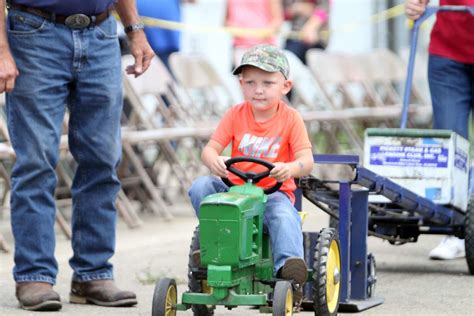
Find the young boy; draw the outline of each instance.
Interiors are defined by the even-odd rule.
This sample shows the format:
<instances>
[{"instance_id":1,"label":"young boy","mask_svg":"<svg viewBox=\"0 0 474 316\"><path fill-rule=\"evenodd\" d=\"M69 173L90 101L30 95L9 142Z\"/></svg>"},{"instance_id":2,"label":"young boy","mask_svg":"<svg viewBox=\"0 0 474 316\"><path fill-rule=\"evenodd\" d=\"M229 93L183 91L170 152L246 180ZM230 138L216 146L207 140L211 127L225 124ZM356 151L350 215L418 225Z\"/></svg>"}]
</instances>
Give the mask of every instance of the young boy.
<instances>
[{"instance_id":1,"label":"young boy","mask_svg":"<svg viewBox=\"0 0 474 316\"><path fill-rule=\"evenodd\" d=\"M311 146L302 118L298 112L283 102L281 98L291 90L292 82L288 80L289 64L283 52L272 45L265 44L253 47L244 54L240 65L232 73L240 76L240 84L246 102L234 106L227 111L202 153L202 160L215 176L206 176L196 179L188 192L197 215L202 199L208 195L219 192L226 192L229 188L219 177L227 177L234 183L243 183L238 177L226 171L225 161L228 157L221 156L222 151L232 141L232 157L245 156L263 159L276 165L270 173L270 178L264 179L257 184L265 189L274 185L276 181L284 183L278 191L269 195L264 214L264 223L269 230L276 277L291 279L302 285L306 279L307 274L306 265L303 259L303 246L301 221L294 204L295 177L305 176L312 171L313 161ZM263 172L264 167L251 163L240 163L236 167L243 171Z\"/></svg>"}]
</instances>

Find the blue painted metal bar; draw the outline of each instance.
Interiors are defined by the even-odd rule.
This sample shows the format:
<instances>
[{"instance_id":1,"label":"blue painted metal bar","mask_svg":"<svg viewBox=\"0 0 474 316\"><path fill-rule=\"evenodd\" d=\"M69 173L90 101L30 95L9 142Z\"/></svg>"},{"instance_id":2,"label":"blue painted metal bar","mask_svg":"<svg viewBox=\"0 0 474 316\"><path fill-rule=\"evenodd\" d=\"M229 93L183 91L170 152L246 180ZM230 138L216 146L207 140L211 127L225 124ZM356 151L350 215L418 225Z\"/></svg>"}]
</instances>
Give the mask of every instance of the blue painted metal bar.
<instances>
[{"instance_id":1,"label":"blue painted metal bar","mask_svg":"<svg viewBox=\"0 0 474 316\"><path fill-rule=\"evenodd\" d=\"M413 78L413 74L415 62L415 57L417 45L417 41L419 28L421 24L433 14L439 11L447 11L468 12L474 15L474 7L462 6L440 6L438 7L428 6L422 16L414 22L411 41L409 58L407 70L407 78L405 84L404 96L403 101L402 117L401 119L400 128L406 128L408 117L408 109L410 100L411 90Z\"/></svg>"},{"instance_id":2,"label":"blue painted metal bar","mask_svg":"<svg viewBox=\"0 0 474 316\"><path fill-rule=\"evenodd\" d=\"M355 166L359 164L359 156L357 155L348 155L328 154L318 154L313 156L314 158L314 162L321 164L344 164L351 165Z\"/></svg>"},{"instance_id":3,"label":"blue painted metal bar","mask_svg":"<svg viewBox=\"0 0 474 316\"><path fill-rule=\"evenodd\" d=\"M368 225L368 196L369 192L366 190L359 190L357 191L352 191L351 206L351 242L350 249L351 289L350 291L351 299L360 300L364 300L368 298L367 292L368 280L368 262L367 251Z\"/></svg>"},{"instance_id":4,"label":"blue painted metal bar","mask_svg":"<svg viewBox=\"0 0 474 316\"><path fill-rule=\"evenodd\" d=\"M388 179L360 166L357 170L356 182L361 185L367 188L371 191L386 197L395 203L420 214L426 219L438 224L450 224L454 215L454 211L444 206L436 204L430 200L420 196Z\"/></svg>"},{"instance_id":5,"label":"blue painted metal bar","mask_svg":"<svg viewBox=\"0 0 474 316\"><path fill-rule=\"evenodd\" d=\"M350 274L350 246L351 242L350 229L351 197L351 184L348 182L341 182L339 188L339 237L341 252L341 285L340 302L347 301L350 299L350 289L351 285ZM367 212L365 218L368 215Z\"/></svg>"},{"instance_id":6,"label":"blue painted metal bar","mask_svg":"<svg viewBox=\"0 0 474 316\"><path fill-rule=\"evenodd\" d=\"M295 190L295 201L294 205L297 211L302 211L302 193L301 189L297 188L299 189Z\"/></svg>"}]
</instances>

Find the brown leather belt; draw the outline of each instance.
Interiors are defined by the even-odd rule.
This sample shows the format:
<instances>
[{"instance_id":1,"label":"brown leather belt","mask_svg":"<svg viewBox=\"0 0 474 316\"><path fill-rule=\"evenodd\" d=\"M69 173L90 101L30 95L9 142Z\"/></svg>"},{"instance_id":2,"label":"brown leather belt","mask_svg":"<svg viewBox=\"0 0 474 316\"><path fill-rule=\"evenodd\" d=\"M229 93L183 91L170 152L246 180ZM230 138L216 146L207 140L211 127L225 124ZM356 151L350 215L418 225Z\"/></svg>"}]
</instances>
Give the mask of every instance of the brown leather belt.
<instances>
[{"instance_id":1,"label":"brown leather belt","mask_svg":"<svg viewBox=\"0 0 474 316\"><path fill-rule=\"evenodd\" d=\"M80 29L94 26L98 25L104 21L110 14L110 10L107 10L97 15L74 14L68 16L60 15L40 9L17 4L9 4L9 8L16 10L27 12L47 19L52 22L62 24L74 29Z\"/></svg>"}]
</instances>

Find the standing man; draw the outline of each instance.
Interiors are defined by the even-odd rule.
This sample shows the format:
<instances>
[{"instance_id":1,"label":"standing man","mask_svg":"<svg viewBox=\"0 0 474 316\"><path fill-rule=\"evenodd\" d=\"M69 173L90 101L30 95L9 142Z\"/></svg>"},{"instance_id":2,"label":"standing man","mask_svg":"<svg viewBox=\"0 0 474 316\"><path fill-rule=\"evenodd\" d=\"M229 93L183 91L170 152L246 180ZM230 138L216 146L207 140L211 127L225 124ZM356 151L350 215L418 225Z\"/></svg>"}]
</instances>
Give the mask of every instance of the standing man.
<instances>
[{"instance_id":1,"label":"standing man","mask_svg":"<svg viewBox=\"0 0 474 316\"><path fill-rule=\"evenodd\" d=\"M462 12L440 12L436 16L436 21L431 33L429 49L428 76L433 112L433 129L449 129L469 140L469 119L474 107L474 15ZM438 246L433 249L428 256L432 259L447 260L465 256L465 249L464 240L453 236L444 237ZM416 20L424 13L429 0L406 0L405 11L408 18ZM474 6L474 0L440 0L439 5Z\"/></svg>"},{"instance_id":2,"label":"standing man","mask_svg":"<svg viewBox=\"0 0 474 316\"><path fill-rule=\"evenodd\" d=\"M57 180L55 174L63 119L66 105L70 113L69 128L69 148L78 165L72 186L73 204L72 227L72 246L74 254L70 261L73 272L70 296L71 303L90 303L105 306L131 306L137 303L135 293L121 290L115 287L112 264L108 261L114 253L116 216L115 201L120 184L115 171L121 155L120 120L122 105L121 62L115 20L111 13L113 5L125 26L135 64L126 68L129 74L139 76L148 68L153 52L147 41L137 13L134 0L61 1L57 0L0 0L0 93L7 92L6 99L9 134L16 154L16 162L12 171L11 217L15 248L13 276L16 283L16 295L22 308L28 310L59 310L61 306L60 296L53 290L58 268L54 255L55 245L54 225L55 221L54 192ZM5 19L5 6L9 8Z\"/></svg>"}]
</instances>

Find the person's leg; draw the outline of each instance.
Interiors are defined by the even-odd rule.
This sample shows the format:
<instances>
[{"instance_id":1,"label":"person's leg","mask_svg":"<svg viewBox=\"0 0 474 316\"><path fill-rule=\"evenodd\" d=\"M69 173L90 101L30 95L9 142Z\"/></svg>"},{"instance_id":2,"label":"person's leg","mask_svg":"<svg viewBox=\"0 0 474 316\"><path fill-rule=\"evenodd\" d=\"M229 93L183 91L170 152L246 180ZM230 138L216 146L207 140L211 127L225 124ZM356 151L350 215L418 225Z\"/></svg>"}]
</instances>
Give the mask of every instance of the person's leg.
<instances>
[{"instance_id":1,"label":"person's leg","mask_svg":"<svg viewBox=\"0 0 474 316\"><path fill-rule=\"evenodd\" d=\"M193 182L191 187L188 192L193 207L197 216L199 216L199 209L201 201L208 195L220 192L226 192L230 189L222 180L217 177L213 176L200 176Z\"/></svg>"},{"instance_id":2,"label":"person's leg","mask_svg":"<svg viewBox=\"0 0 474 316\"><path fill-rule=\"evenodd\" d=\"M69 43L65 34L44 19L28 13L10 10L8 18L8 36L10 47L20 73L13 91L7 95L6 105L9 133L12 145L16 153L16 161L12 171L11 220L12 230L15 241L15 247L13 276L17 284L17 296L22 308L33 310L55 310L61 308L58 295L52 291L51 285L55 285L58 266L54 257L55 245L55 204L53 196L57 181L55 171L58 160L58 151L62 124L68 92L67 84L70 79L68 48ZM50 47L55 42L54 49Z\"/></svg>"},{"instance_id":3,"label":"person's leg","mask_svg":"<svg viewBox=\"0 0 474 316\"><path fill-rule=\"evenodd\" d=\"M473 105L473 66L461 63L445 58L433 55L429 55L428 76L433 108L433 128L438 129L447 129L452 130L469 140L469 118ZM465 256L464 244L464 240L458 238L453 236L447 236L441 240L440 244L429 252L429 258L434 259L447 260Z\"/></svg>"},{"instance_id":4,"label":"person's leg","mask_svg":"<svg viewBox=\"0 0 474 316\"><path fill-rule=\"evenodd\" d=\"M274 261L274 272L277 273L283 266L287 258L294 257L304 258L302 230L300 217L296 209L291 203L288 197L283 193L279 191L269 195L265 208L264 219L264 224L268 229L271 241L273 261Z\"/></svg>"},{"instance_id":5,"label":"person's leg","mask_svg":"<svg viewBox=\"0 0 474 316\"><path fill-rule=\"evenodd\" d=\"M54 258L55 238L54 234L55 206L53 194L56 184L55 166L58 160L58 152L61 129L67 95L66 85L68 78L67 70L61 70L62 50L51 51L47 41L55 39L57 34L49 24L44 27L52 30L49 33L43 32L41 36L19 33L17 24L21 17L43 26L43 19L21 12L11 12L9 19L13 21L16 32L9 31L9 39L12 52L21 75L17 78L15 88L6 98L9 134L16 154L16 161L12 171L11 221L15 242L15 260L14 277L16 282L40 281L54 284L57 272L57 263Z\"/></svg>"},{"instance_id":6,"label":"person's leg","mask_svg":"<svg viewBox=\"0 0 474 316\"><path fill-rule=\"evenodd\" d=\"M469 115L471 111L473 103L472 82L472 66L464 64L445 58L433 55L429 55L428 77L433 107L433 128L438 129L447 129L452 130L467 139L469 138L468 132Z\"/></svg>"},{"instance_id":7,"label":"person's leg","mask_svg":"<svg viewBox=\"0 0 474 316\"><path fill-rule=\"evenodd\" d=\"M470 64L469 66L468 64L468 75L469 77L471 90L470 91L470 100L471 114L474 109L474 64ZM470 196L474 195L474 161L471 157L471 167L469 173L469 189L468 193ZM465 240L466 239L462 240L462 245L464 252L464 257L465 255ZM460 246L461 248L461 242L458 242L458 250ZM471 117L471 119L474 119L474 117Z\"/></svg>"},{"instance_id":8,"label":"person's leg","mask_svg":"<svg viewBox=\"0 0 474 316\"><path fill-rule=\"evenodd\" d=\"M119 46L115 29L115 21L109 19L94 29L72 30L72 36L75 46L73 61L73 70L75 74L75 81L72 87L73 93L69 103L70 116L69 127L69 148L77 163L77 167L72 186L73 205L72 226L72 245L74 253L70 261L75 281L87 281L103 279L113 279L112 266L108 261L114 255L116 214L115 203L116 195L120 188L120 183L115 172L121 156L120 127L120 119L122 108L121 69Z\"/></svg>"},{"instance_id":9,"label":"person's leg","mask_svg":"<svg viewBox=\"0 0 474 316\"><path fill-rule=\"evenodd\" d=\"M115 250L116 219L117 215L115 206L116 196L121 187L116 171L121 155L120 120L122 109L122 96L120 52L115 19L111 16L97 27L71 31L72 39L74 43L74 55L72 61L74 80L71 87L73 94L69 101L70 118L69 125L69 148L77 163L77 167L72 186L73 211L72 218L72 240L73 256L69 261L74 272L71 287L70 302L82 304L89 303L106 306L130 306L137 303L135 293L119 290L113 282L113 268L109 260L113 255Z\"/></svg>"}]
</instances>

